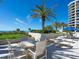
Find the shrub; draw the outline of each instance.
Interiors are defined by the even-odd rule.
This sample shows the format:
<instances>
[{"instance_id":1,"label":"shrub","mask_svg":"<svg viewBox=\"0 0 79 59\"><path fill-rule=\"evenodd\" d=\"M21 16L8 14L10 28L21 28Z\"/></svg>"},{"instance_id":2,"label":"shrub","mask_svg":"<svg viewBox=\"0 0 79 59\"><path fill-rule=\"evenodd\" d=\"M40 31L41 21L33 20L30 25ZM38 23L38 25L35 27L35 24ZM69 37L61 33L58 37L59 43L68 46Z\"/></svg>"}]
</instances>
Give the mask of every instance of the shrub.
<instances>
[{"instance_id":1,"label":"shrub","mask_svg":"<svg viewBox=\"0 0 79 59\"><path fill-rule=\"evenodd\" d=\"M56 33L56 30L44 30L44 33ZM31 32L38 33L42 33L42 30L31 30Z\"/></svg>"},{"instance_id":2,"label":"shrub","mask_svg":"<svg viewBox=\"0 0 79 59\"><path fill-rule=\"evenodd\" d=\"M56 30L52 30L52 33L56 33Z\"/></svg>"},{"instance_id":3,"label":"shrub","mask_svg":"<svg viewBox=\"0 0 79 59\"><path fill-rule=\"evenodd\" d=\"M0 33L0 36L4 34Z\"/></svg>"}]
</instances>

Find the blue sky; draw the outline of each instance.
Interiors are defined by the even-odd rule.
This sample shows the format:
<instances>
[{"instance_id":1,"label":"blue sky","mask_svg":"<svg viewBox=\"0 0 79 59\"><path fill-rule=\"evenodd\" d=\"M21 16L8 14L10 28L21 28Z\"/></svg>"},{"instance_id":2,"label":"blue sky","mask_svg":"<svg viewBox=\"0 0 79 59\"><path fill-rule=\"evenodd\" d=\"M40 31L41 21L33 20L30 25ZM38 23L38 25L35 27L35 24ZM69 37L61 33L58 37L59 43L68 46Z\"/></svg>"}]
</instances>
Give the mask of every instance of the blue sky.
<instances>
[{"instance_id":1,"label":"blue sky","mask_svg":"<svg viewBox=\"0 0 79 59\"><path fill-rule=\"evenodd\" d=\"M16 30L16 28L20 28L21 30L25 30L25 31L29 29L27 28L37 29L41 29L41 20L39 19L32 19L30 16L32 12L31 13L31 9L34 9L34 7L36 4L40 4L40 0L4 0L0 5L0 31L10 31L8 30L12 31L10 30ZM67 23L68 21L68 2L70 1L66 0L46 0L46 3L48 7L51 6L52 6L53 9L56 15L57 19L57 21L62 22L63 22ZM49 21L46 21L46 25L48 25L52 23L52 21L48 22ZM53 22L56 20L52 18ZM57 6L55 8L55 5L59 5Z\"/></svg>"}]
</instances>

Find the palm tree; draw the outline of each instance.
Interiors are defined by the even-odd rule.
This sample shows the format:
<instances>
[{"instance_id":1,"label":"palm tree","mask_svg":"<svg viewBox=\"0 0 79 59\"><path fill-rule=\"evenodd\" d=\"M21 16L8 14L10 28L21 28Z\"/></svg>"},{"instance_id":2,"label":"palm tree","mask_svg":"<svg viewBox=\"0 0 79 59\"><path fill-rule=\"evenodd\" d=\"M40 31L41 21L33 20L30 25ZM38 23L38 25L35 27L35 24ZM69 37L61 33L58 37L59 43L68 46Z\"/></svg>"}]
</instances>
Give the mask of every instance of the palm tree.
<instances>
[{"instance_id":1,"label":"palm tree","mask_svg":"<svg viewBox=\"0 0 79 59\"><path fill-rule=\"evenodd\" d=\"M79 25L78 23L76 28L79 29Z\"/></svg>"},{"instance_id":2,"label":"palm tree","mask_svg":"<svg viewBox=\"0 0 79 59\"><path fill-rule=\"evenodd\" d=\"M58 22L54 22L52 25L54 26L56 30L61 27L60 23Z\"/></svg>"},{"instance_id":3,"label":"palm tree","mask_svg":"<svg viewBox=\"0 0 79 59\"><path fill-rule=\"evenodd\" d=\"M77 24L76 27L77 31L79 31L79 24Z\"/></svg>"},{"instance_id":4,"label":"palm tree","mask_svg":"<svg viewBox=\"0 0 79 59\"><path fill-rule=\"evenodd\" d=\"M77 24L77 28L79 28L79 24Z\"/></svg>"},{"instance_id":5,"label":"palm tree","mask_svg":"<svg viewBox=\"0 0 79 59\"><path fill-rule=\"evenodd\" d=\"M19 33L20 31L19 27L18 29L17 27L16 32Z\"/></svg>"},{"instance_id":6,"label":"palm tree","mask_svg":"<svg viewBox=\"0 0 79 59\"><path fill-rule=\"evenodd\" d=\"M40 18L42 21L42 30L43 34L45 29L44 28L45 22L46 20L50 20L51 17L55 17L55 15L52 10L51 8L46 8L45 3L44 1L43 4L37 5L34 6L36 7L33 11L32 9L33 15L32 13L32 18Z\"/></svg>"},{"instance_id":7,"label":"palm tree","mask_svg":"<svg viewBox=\"0 0 79 59\"><path fill-rule=\"evenodd\" d=\"M31 28L28 28L29 31L31 31Z\"/></svg>"},{"instance_id":8,"label":"palm tree","mask_svg":"<svg viewBox=\"0 0 79 59\"><path fill-rule=\"evenodd\" d=\"M69 26L63 22L62 21L61 26L63 28Z\"/></svg>"},{"instance_id":9,"label":"palm tree","mask_svg":"<svg viewBox=\"0 0 79 59\"><path fill-rule=\"evenodd\" d=\"M53 27L50 25L49 25L45 27L45 30L53 30Z\"/></svg>"}]
</instances>

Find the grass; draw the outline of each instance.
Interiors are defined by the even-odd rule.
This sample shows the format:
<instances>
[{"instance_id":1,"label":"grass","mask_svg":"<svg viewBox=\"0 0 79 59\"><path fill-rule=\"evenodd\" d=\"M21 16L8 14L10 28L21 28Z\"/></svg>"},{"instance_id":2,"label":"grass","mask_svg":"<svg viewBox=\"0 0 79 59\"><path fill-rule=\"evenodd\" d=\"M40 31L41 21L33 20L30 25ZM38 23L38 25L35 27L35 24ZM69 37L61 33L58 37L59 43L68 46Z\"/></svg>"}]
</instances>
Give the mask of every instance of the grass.
<instances>
[{"instance_id":1,"label":"grass","mask_svg":"<svg viewBox=\"0 0 79 59\"><path fill-rule=\"evenodd\" d=\"M4 34L0 35L0 40L3 39L18 39L23 37L25 35L21 34Z\"/></svg>"}]
</instances>

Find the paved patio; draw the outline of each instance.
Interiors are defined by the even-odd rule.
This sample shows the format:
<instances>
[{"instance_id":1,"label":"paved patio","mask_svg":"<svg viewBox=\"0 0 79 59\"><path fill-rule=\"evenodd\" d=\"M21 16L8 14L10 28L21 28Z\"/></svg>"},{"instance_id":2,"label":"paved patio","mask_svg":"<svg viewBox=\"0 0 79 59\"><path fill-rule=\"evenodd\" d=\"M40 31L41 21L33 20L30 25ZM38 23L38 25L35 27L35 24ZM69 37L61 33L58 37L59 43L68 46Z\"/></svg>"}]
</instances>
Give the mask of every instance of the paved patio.
<instances>
[{"instance_id":1,"label":"paved patio","mask_svg":"<svg viewBox=\"0 0 79 59\"><path fill-rule=\"evenodd\" d=\"M57 44L54 44L47 47L47 59L79 59L79 49L74 48L72 49L64 48L60 48L55 45Z\"/></svg>"}]
</instances>

